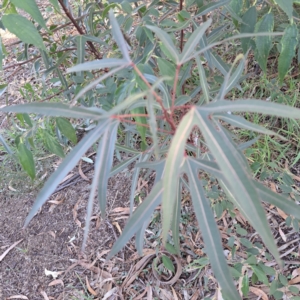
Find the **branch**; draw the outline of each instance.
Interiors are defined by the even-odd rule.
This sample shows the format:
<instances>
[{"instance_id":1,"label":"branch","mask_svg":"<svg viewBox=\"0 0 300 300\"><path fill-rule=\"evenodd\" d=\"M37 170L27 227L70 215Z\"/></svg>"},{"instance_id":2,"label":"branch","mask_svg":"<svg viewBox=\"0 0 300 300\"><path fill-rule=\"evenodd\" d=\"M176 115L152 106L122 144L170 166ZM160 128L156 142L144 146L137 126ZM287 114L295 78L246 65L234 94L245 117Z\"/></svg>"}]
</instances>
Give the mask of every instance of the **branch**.
<instances>
[{"instance_id":1,"label":"branch","mask_svg":"<svg viewBox=\"0 0 300 300\"><path fill-rule=\"evenodd\" d=\"M64 6L63 0L58 0L66 15L70 20L74 26L77 30L80 35L85 35L85 33L82 28L81 28L73 17L71 13L65 5ZM94 54L97 59L102 59L102 55L96 49L91 41L87 41L88 45L90 49Z\"/></svg>"}]
</instances>

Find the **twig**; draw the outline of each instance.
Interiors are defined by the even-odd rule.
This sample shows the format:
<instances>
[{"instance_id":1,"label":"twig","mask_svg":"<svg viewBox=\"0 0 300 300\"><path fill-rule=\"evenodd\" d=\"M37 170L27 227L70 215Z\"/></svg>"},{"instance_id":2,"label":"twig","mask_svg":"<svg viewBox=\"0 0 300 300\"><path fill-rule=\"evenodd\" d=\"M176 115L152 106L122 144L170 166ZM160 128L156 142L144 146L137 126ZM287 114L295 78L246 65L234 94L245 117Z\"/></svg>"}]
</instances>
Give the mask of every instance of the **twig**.
<instances>
[{"instance_id":1,"label":"twig","mask_svg":"<svg viewBox=\"0 0 300 300\"><path fill-rule=\"evenodd\" d=\"M58 0L66 15L70 20L73 24L74 26L77 30L80 35L85 35L85 33L82 28L81 28L73 17L71 13L65 5L63 0ZM102 57L102 56L94 46L92 42L91 41L87 41L88 44L90 49L94 54L97 59L101 59Z\"/></svg>"}]
</instances>

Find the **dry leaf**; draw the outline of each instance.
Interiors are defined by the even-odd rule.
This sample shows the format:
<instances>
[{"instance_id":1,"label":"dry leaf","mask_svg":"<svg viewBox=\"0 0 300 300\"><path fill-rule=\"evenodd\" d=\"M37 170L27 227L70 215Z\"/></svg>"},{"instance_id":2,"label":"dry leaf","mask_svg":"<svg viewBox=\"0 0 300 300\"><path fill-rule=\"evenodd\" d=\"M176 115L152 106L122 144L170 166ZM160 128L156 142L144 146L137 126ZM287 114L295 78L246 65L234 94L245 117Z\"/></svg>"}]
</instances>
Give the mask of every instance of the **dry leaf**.
<instances>
[{"instance_id":1,"label":"dry leaf","mask_svg":"<svg viewBox=\"0 0 300 300\"><path fill-rule=\"evenodd\" d=\"M296 276L300 275L300 268L296 268L298 269L293 270L292 274L292 278L296 277Z\"/></svg>"},{"instance_id":2,"label":"dry leaf","mask_svg":"<svg viewBox=\"0 0 300 300\"><path fill-rule=\"evenodd\" d=\"M50 300L47 295L45 291L41 291L41 294L44 298L44 300Z\"/></svg>"},{"instance_id":3,"label":"dry leaf","mask_svg":"<svg viewBox=\"0 0 300 300\"><path fill-rule=\"evenodd\" d=\"M277 207L278 208L276 208L280 216L285 220L288 216L287 214Z\"/></svg>"},{"instance_id":4,"label":"dry leaf","mask_svg":"<svg viewBox=\"0 0 300 300\"><path fill-rule=\"evenodd\" d=\"M4 258L10 251L11 250L22 241L24 240L22 239L16 242L7 249L0 257L0 263Z\"/></svg>"},{"instance_id":5,"label":"dry leaf","mask_svg":"<svg viewBox=\"0 0 300 300\"><path fill-rule=\"evenodd\" d=\"M279 231L280 235L284 242L288 241L287 240L287 238L280 227L279 226Z\"/></svg>"},{"instance_id":6,"label":"dry leaf","mask_svg":"<svg viewBox=\"0 0 300 300\"><path fill-rule=\"evenodd\" d=\"M59 276L59 275L63 273L63 271L50 271L45 268L45 275L48 276L52 276L54 280L55 279Z\"/></svg>"},{"instance_id":7,"label":"dry leaf","mask_svg":"<svg viewBox=\"0 0 300 300\"><path fill-rule=\"evenodd\" d=\"M269 300L267 294L261 289L253 287L250 287L250 291L256 295L256 296L260 296L261 298L261 299L265 300Z\"/></svg>"},{"instance_id":8,"label":"dry leaf","mask_svg":"<svg viewBox=\"0 0 300 300\"><path fill-rule=\"evenodd\" d=\"M87 288L90 293L91 294L95 296L97 296L97 294L91 287L88 280L87 275L86 278L86 284Z\"/></svg>"},{"instance_id":9,"label":"dry leaf","mask_svg":"<svg viewBox=\"0 0 300 300\"><path fill-rule=\"evenodd\" d=\"M290 284L288 285L292 285L295 284L300 283L300 276L298 276L292 279L288 282Z\"/></svg>"},{"instance_id":10,"label":"dry leaf","mask_svg":"<svg viewBox=\"0 0 300 300\"><path fill-rule=\"evenodd\" d=\"M54 285L61 284L64 288L64 284L62 280L60 279L55 279L57 280L52 280L54 281L50 282L48 286L53 286Z\"/></svg>"},{"instance_id":11,"label":"dry leaf","mask_svg":"<svg viewBox=\"0 0 300 300\"><path fill-rule=\"evenodd\" d=\"M6 299L20 299L29 300L26 296L22 295L13 295L15 296L11 296Z\"/></svg>"},{"instance_id":12,"label":"dry leaf","mask_svg":"<svg viewBox=\"0 0 300 300\"><path fill-rule=\"evenodd\" d=\"M114 225L115 225L118 230L121 235L122 233L122 231L120 225L116 222L111 223Z\"/></svg>"}]
</instances>

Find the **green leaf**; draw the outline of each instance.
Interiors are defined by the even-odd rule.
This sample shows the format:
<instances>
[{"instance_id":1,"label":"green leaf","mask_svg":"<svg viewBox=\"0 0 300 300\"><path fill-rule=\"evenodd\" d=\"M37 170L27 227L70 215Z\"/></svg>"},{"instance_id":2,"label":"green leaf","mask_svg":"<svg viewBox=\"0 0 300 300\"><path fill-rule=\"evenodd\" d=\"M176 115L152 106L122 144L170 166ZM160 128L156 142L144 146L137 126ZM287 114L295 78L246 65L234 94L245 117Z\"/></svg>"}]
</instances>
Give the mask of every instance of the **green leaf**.
<instances>
[{"instance_id":1,"label":"green leaf","mask_svg":"<svg viewBox=\"0 0 300 300\"><path fill-rule=\"evenodd\" d=\"M170 62L165 59L163 59L159 57L157 57L157 61L160 73L160 75L168 77L172 76L172 78L175 74L176 70L176 68L174 64ZM174 78L173 78L169 80L168 79L167 83L172 86L173 86L174 80Z\"/></svg>"},{"instance_id":2,"label":"green leaf","mask_svg":"<svg viewBox=\"0 0 300 300\"><path fill-rule=\"evenodd\" d=\"M137 208L127 223L124 229L122 234L116 242L108 255L107 259L109 259L121 250L129 240L138 230L149 217L153 212L156 207L161 203L163 190L163 185L161 180L153 188L150 193Z\"/></svg>"},{"instance_id":3,"label":"green leaf","mask_svg":"<svg viewBox=\"0 0 300 300\"><path fill-rule=\"evenodd\" d=\"M18 156L23 169L24 169L31 178L32 180L35 178L36 174L35 168L35 164L32 153L31 152L26 146L24 143L20 143L18 146Z\"/></svg>"},{"instance_id":4,"label":"green leaf","mask_svg":"<svg viewBox=\"0 0 300 300\"><path fill-rule=\"evenodd\" d=\"M270 135L278 136L284 140L286 140L285 138L281 136L277 133L273 131L269 130L262 126L248 121L242 117L226 113L222 114L214 114L214 118L223 120L224 121L231 125L236 127L261 133L265 134Z\"/></svg>"},{"instance_id":5,"label":"green leaf","mask_svg":"<svg viewBox=\"0 0 300 300\"><path fill-rule=\"evenodd\" d=\"M295 1L291 0L274 0L275 3L285 12L289 19L290 20L292 20L293 14L293 2Z\"/></svg>"},{"instance_id":6,"label":"green leaf","mask_svg":"<svg viewBox=\"0 0 300 300\"><path fill-rule=\"evenodd\" d=\"M206 76L205 71L202 65L202 63L199 57L197 55L196 60L198 69L200 80L200 84L202 88L203 93L207 104L208 103L210 102L209 90L209 86L208 85Z\"/></svg>"},{"instance_id":7,"label":"green leaf","mask_svg":"<svg viewBox=\"0 0 300 300\"><path fill-rule=\"evenodd\" d=\"M17 7L23 10L29 14L35 21L45 29L48 30L44 19L37 5L35 0L22 0L24 1L16 0L11 0L12 3Z\"/></svg>"},{"instance_id":8,"label":"green leaf","mask_svg":"<svg viewBox=\"0 0 300 300\"><path fill-rule=\"evenodd\" d=\"M180 56L180 64L189 60L189 57L198 45L205 32L211 24L212 23L212 19L210 18L204 23L195 30L188 39L184 46L183 50Z\"/></svg>"},{"instance_id":9,"label":"green leaf","mask_svg":"<svg viewBox=\"0 0 300 300\"><path fill-rule=\"evenodd\" d=\"M169 243L166 243L165 248L170 254L175 254L173 255L178 254L174 246Z\"/></svg>"},{"instance_id":10,"label":"green leaf","mask_svg":"<svg viewBox=\"0 0 300 300\"><path fill-rule=\"evenodd\" d=\"M249 8L243 16L242 19L243 23L241 23L240 33L253 33L255 29L255 25L257 20L257 11L255 6L253 6ZM241 38L241 43L244 55L245 54L246 54L250 46L250 44L251 38L243 38L242 40Z\"/></svg>"},{"instance_id":11,"label":"green leaf","mask_svg":"<svg viewBox=\"0 0 300 300\"><path fill-rule=\"evenodd\" d=\"M183 160L186 142L187 139L194 125L194 109L191 109L182 119L178 127L171 143L170 149L167 157L163 181L164 191L163 195L162 208L162 230L163 242L165 243L167 239L168 234L171 224L173 216L173 212L174 202L176 201L177 197L176 197L181 165Z\"/></svg>"},{"instance_id":12,"label":"green leaf","mask_svg":"<svg viewBox=\"0 0 300 300\"><path fill-rule=\"evenodd\" d=\"M59 129L64 136L74 144L78 143L77 142L77 138L75 130L71 123L66 119L64 118L58 117L60 118L56 118L56 123Z\"/></svg>"},{"instance_id":13,"label":"green leaf","mask_svg":"<svg viewBox=\"0 0 300 300\"><path fill-rule=\"evenodd\" d=\"M198 122L197 123L201 130L208 146L217 163L222 171L229 185L229 189L236 201L237 206L246 218L250 221L253 226L261 236L266 245L272 253L277 261L280 262L279 254L276 246L263 209L253 183L240 153L236 147L226 135L223 128L219 123L210 121L208 114L203 112L202 109L196 113Z\"/></svg>"},{"instance_id":14,"label":"green leaf","mask_svg":"<svg viewBox=\"0 0 300 300\"><path fill-rule=\"evenodd\" d=\"M21 113L30 113L41 114L47 116L51 116L56 117L60 116L72 118L84 118L97 119L101 118L101 113L106 112L98 109L92 108L71 107L67 105L60 103L26 103L28 104L23 104L12 106L7 106L0 109L0 111L8 112Z\"/></svg>"},{"instance_id":15,"label":"green leaf","mask_svg":"<svg viewBox=\"0 0 300 300\"><path fill-rule=\"evenodd\" d=\"M3 59L4 57L3 50L4 44L3 46L1 35L0 37L0 70L4 69L3 68Z\"/></svg>"},{"instance_id":16,"label":"green leaf","mask_svg":"<svg viewBox=\"0 0 300 300\"><path fill-rule=\"evenodd\" d=\"M240 299L232 279L229 275L230 273L225 258L221 241L220 234L207 198L205 196L205 192L198 178L198 172L194 166L192 165L190 160L186 160L185 169L189 179L189 185L194 209L202 234L206 249L208 249L207 253L209 257L214 274L220 284L224 298L229 299Z\"/></svg>"},{"instance_id":17,"label":"green leaf","mask_svg":"<svg viewBox=\"0 0 300 300\"><path fill-rule=\"evenodd\" d=\"M272 40L271 36L257 36L256 39L256 45L260 62L260 66L262 70L266 72L267 61L269 53L272 47ZM257 25L257 32L271 32L273 31L274 23L274 17L272 13L267 13L269 14L264 15Z\"/></svg>"},{"instance_id":18,"label":"green leaf","mask_svg":"<svg viewBox=\"0 0 300 300\"><path fill-rule=\"evenodd\" d=\"M285 105L260 100L252 99L240 99L235 101L221 100L215 102L211 102L203 106L201 106L201 110L210 113L210 114L222 112L248 112L259 113L281 117L291 118L298 119L300 118L300 109L293 107Z\"/></svg>"},{"instance_id":19,"label":"green leaf","mask_svg":"<svg viewBox=\"0 0 300 300\"><path fill-rule=\"evenodd\" d=\"M201 7L198 11L194 18L198 18L200 16L205 15L222 6L227 4L232 0L221 0L223 1L213 2L209 2L208 4L201 6Z\"/></svg>"},{"instance_id":20,"label":"green leaf","mask_svg":"<svg viewBox=\"0 0 300 300\"><path fill-rule=\"evenodd\" d=\"M296 24L292 24L294 25L290 25L285 29L285 33L281 40L281 50L278 63L279 77L280 82L282 82L290 67L292 60L295 55L296 51L296 47L298 44L298 29Z\"/></svg>"},{"instance_id":21,"label":"green leaf","mask_svg":"<svg viewBox=\"0 0 300 300\"><path fill-rule=\"evenodd\" d=\"M136 116L132 117L134 118L137 124L136 125L137 129L141 136L142 141L141 146L142 151L145 151L147 147L146 136L147 127L148 123L146 117L144 116ZM132 114L144 114L146 113L145 108L141 107L139 107L132 110L131 111ZM147 125L145 126L141 126L143 125ZM138 125L141 124L143 124L142 125Z\"/></svg>"},{"instance_id":22,"label":"green leaf","mask_svg":"<svg viewBox=\"0 0 300 300\"><path fill-rule=\"evenodd\" d=\"M16 14L8 14L10 15L6 15L2 16L2 21L4 25L10 32L14 34L22 41L29 44L32 44L45 51L47 51L45 46L44 46L42 38L33 24L28 20L24 17Z\"/></svg>"},{"instance_id":23,"label":"green leaf","mask_svg":"<svg viewBox=\"0 0 300 300\"><path fill-rule=\"evenodd\" d=\"M107 186L110 175L111 168L113 159L117 128L119 123L114 120L110 120L110 122L106 128L102 138L101 139L98 146L95 164L93 180L91 187L90 192L87 208L87 212L82 249L85 247L87 239L90 226L90 222L92 214L95 195L98 188L98 199L102 217L105 218L106 198Z\"/></svg>"},{"instance_id":24,"label":"green leaf","mask_svg":"<svg viewBox=\"0 0 300 300\"><path fill-rule=\"evenodd\" d=\"M13 152L9 146L5 141L5 140L1 134L0 135L0 142L4 147L7 152L8 153L12 155L13 155Z\"/></svg>"},{"instance_id":25,"label":"green leaf","mask_svg":"<svg viewBox=\"0 0 300 300\"><path fill-rule=\"evenodd\" d=\"M117 67L122 66L122 65L127 67L128 63L127 61L123 59L111 58L103 58L105 59L91 61L83 63L77 65L67 69L67 73L85 71L98 70L100 69Z\"/></svg>"},{"instance_id":26,"label":"green leaf","mask_svg":"<svg viewBox=\"0 0 300 300\"><path fill-rule=\"evenodd\" d=\"M159 38L162 41L163 45L168 51L170 55L172 60L177 64L179 61L179 55L173 42L169 35L161 29L157 27L148 25L146 27L155 33Z\"/></svg>"},{"instance_id":27,"label":"green leaf","mask_svg":"<svg viewBox=\"0 0 300 300\"><path fill-rule=\"evenodd\" d=\"M245 275L242 280L242 286L241 291L242 289L243 296L247 298L248 297L249 289L249 279L248 275Z\"/></svg>"},{"instance_id":28,"label":"green leaf","mask_svg":"<svg viewBox=\"0 0 300 300\"><path fill-rule=\"evenodd\" d=\"M60 7L58 1L59 0L49 0L49 1L58 12L60 12Z\"/></svg>"},{"instance_id":29,"label":"green leaf","mask_svg":"<svg viewBox=\"0 0 300 300\"><path fill-rule=\"evenodd\" d=\"M0 87L0 97L4 94L8 86L8 84L1 84Z\"/></svg>"},{"instance_id":30,"label":"green leaf","mask_svg":"<svg viewBox=\"0 0 300 300\"><path fill-rule=\"evenodd\" d=\"M44 142L45 147L51 152L55 154L60 157L64 158L65 155L63 149L56 139L49 133L48 132L47 130L43 130L43 134Z\"/></svg>"},{"instance_id":31,"label":"green leaf","mask_svg":"<svg viewBox=\"0 0 300 300\"><path fill-rule=\"evenodd\" d=\"M253 271L256 275L259 280L260 281L264 283L266 285L268 285L268 279L265 273L264 272L259 266L255 265L251 265L250 267L251 267Z\"/></svg>"},{"instance_id":32,"label":"green leaf","mask_svg":"<svg viewBox=\"0 0 300 300\"><path fill-rule=\"evenodd\" d=\"M101 136L103 132L106 128L109 122L108 120L104 120L99 122L97 126L91 131L83 137L81 141L77 144L69 154L62 162L54 173L50 177L40 191L34 204L29 214L26 219L24 226L27 226L30 221L43 204L44 204L55 190L56 188L70 171L75 167L79 160L85 153Z\"/></svg>"},{"instance_id":33,"label":"green leaf","mask_svg":"<svg viewBox=\"0 0 300 300\"><path fill-rule=\"evenodd\" d=\"M165 268L174 273L175 273L175 268L172 261L168 256L164 255L162 255L162 260L163 264L165 267Z\"/></svg>"},{"instance_id":34,"label":"green leaf","mask_svg":"<svg viewBox=\"0 0 300 300\"><path fill-rule=\"evenodd\" d=\"M123 57L127 62L131 62L130 55L129 57L128 47L123 35L121 31L117 21L114 15L114 13L112 9L110 9L109 13L109 17L112 28L112 33L114 38L117 43L120 50L123 56Z\"/></svg>"}]
</instances>

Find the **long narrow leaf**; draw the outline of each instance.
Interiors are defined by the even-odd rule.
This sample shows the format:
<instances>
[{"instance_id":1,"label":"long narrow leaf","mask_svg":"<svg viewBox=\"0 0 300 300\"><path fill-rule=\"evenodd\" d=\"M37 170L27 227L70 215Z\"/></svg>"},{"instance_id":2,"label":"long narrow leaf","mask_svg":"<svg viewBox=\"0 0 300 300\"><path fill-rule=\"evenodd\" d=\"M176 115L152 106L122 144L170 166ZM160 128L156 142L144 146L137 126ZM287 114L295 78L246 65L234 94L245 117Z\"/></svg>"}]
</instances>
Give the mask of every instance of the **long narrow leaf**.
<instances>
[{"instance_id":1,"label":"long narrow leaf","mask_svg":"<svg viewBox=\"0 0 300 300\"><path fill-rule=\"evenodd\" d=\"M189 60L188 58L195 49L197 45L198 45L200 40L205 33L205 32L211 24L212 23L212 19L208 19L208 20L196 29L189 38L187 42L186 42L181 55L180 56L180 63L184 63L182 62L185 61Z\"/></svg>"},{"instance_id":2,"label":"long narrow leaf","mask_svg":"<svg viewBox=\"0 0 300 300\"><path fill-rule=\"evenodd\" d=\"M174 62L177 63L179 62L179 55L173 42L169 35L161 29L157 27L148 25L146 27L155 33L163 43L164 45L169 51L172 56Z\"/></svg>"},{"instance_id":3,"label":"long narrow leaf","mask_svg":"<svg viewBox=\"0 0 300 300\"><path fill-rule=\"evenodd\" d=\"M246 169L238 151L231 143L222 131L220 126L210 121L207 113L199 112L197 115L198 122L197 122L204 136L206 142L211 152L215 158L223 173L235 198L239 203L239 207L246 218L250 221L252 225L261 236L266 245L274 256L278 263L280 263L280 257L270 229L263 209L261 205L260 200L252 182L251 178Z\"/></svg>"},{"instance_id":4,"label":"long narrow leaf","mask_svg":"<svg viewBox=\"0 0 300 300\"><path fill-rule=\"evenodd\" d=\"M114 15L114 13L112 9L110 9L109 13L109 17L112 28L112 33L115 40L116 41L123 56L126 61L129 62L131 61L128 51L127 46L127 44L121 31L118 23Z\"/></svg>"},{"instance_id":5,"label":"long narrow leaf","mask_svg":"<svg viewBox=\"0 0 300 300\"><path fill-rule=\"evenodd\" d=\"M110 176L110 171L112 166L114 154L115 143L117 139L117 131L119 122L114 121L110 128L106 132L100 142L99 147L102 147L101 153L99 153L98 160L98 168L100 169L98 181L98 199L102 217L105 218L106 204L106 196L108 180Z\"/></svg>"},{"instance_id":6,"label":"long narrow leaf","mask_svg":"<svg viewBox=\"0 0 300 300\"><path fill-rule=\"evenodd\" d=\"M236 127L257 132L268 135L272 135L277 136L284 140L286 140L284 137L275 132L271 130L269 130L264 127L254 123L250 122L243 118L243 117L230 114L224 114L226 113L222 114L214 114L214 118L216 119L220 119Z\"/></svg>"},{"instance_id":7,"label":"long narrow leaf","mask_svg":"<svg viewBox=\"0 0 300 300\"><path fill-rule=\"evenodd\" d=\"M26 227L30 221L36 213L40 208L48 199L62 180L63 180L70 170L74 168L78 161L84 154L101 136L103 132L109 123L109 120L104 120L99 123L96 128L87 134L73 149L70 153L63 161L59 166L56 171L52 174L39 193L35 202L25 222Z\"/></svg>"},{"instance_id":8,"label":"long narrow leaf","mask_svg":"<svg viewBox=\"0 0 300 300\"><path fill-rule=\"evenodd\" d=\"M176 200L177 187L180 173L180 167L183 161L184 153L185 149L186 141L192 129L195 124L194 118L194 114L195 110L191 108L190 112L185 115L182 120L176 131L176 133L172 141L169 152L167 157L165 169L165 174L163 180L164 191L163 195L162 210L162 219L163 241L166 242L169 230L171 225L173 212L172 209Z\"/></svg>"},{"instance_id":9,"label":"long narrow leaf","mask_svg":"<svg viewBox=\"0 0 300 300\"><path fill-rule=\"evenodd\" d=\"M92 109L80 107L71 107L67 105L60 103L26 103L28 104L23 104L11 106L7 106L0 109L0 111L6 112L21 113L30 113L39 114L47 116L59 117L78 118L87 118L96 120L101 118L101 110L97 109Z\"/></svg>"},{"instance_id":10,"label":"long narrow leaf","mask_svg":"<svg viewBox=\"0 0 300 300\"><path fill-rule=\"evenodd\" d=\"M223 249L218 228L215 222L214 216L211 209L208 201L205 196L205 192L198 178L198 173L195 168L194 169L187 159L185 169L189 179L189 183L192 200L195 212L202 234L205 245L206 253L208 254L212 268L217 279L221 286L223 295L225 299L239 300L241 299L234 284L232 279L229 275L230 273L224 256Z\"/></svg>"},{"instance_id":11,"label":"long narrow leaf","mask_svg":"<svg viewBox=\"0 0 300 300\"><path fill-rule=\"evenodd\" d=\"M69 73L74 72L86 71L97 70L107 68L112 68L116 67L125 66L124 67L128 65L127 61L123 59L111 58L103 58L105 59L91 61L79 64L67 69L68 74Z\"/></svg>"},{"instance_id":12,"label":"long narrow leaf","mask_svg":"<svg viewBox=\"0 0 300 300\"><path fill-rule=\"evenodd\" d=\"M240 99L235 101L221 100L217 102L211 102L207 105L201 106L201 111L205 111L212 114L231 111L232 112L248 112L259 113L281 117L291 118L298 119L300 118L300 109L293 107L285 105L260 100L252 99Z\"/></svg>"},{"instance_id":13,"label":"long narrow leaf","mask_svg":"<svg viewBox=\"0 0 300 300\"><path fill-rule=\"evenodd\" d=\"M209 103L210 101L209 91L209 87L207 81L205 71L203 67L199 57L196 57L196 60L199 74L200 80L200 84L202 88L203 93L205 98L206 103Z\"/></svg>"},{"instance_id":14,"label":"long narrow leaf","mask_svg":"<svg viewBox=\"0 0 300 300\"><path fill-rule=\"evenodd\" d=\"M116 242L108 255L107 260L109 259L121 250L129 240L137 231L149 217L153 212L156 207L161 203L163 190L163 185L161 180L153 188L150 193L142 203L135 211L131 218L129 220L124 229L122 234Z\"/></svg>"}]
</instances>

